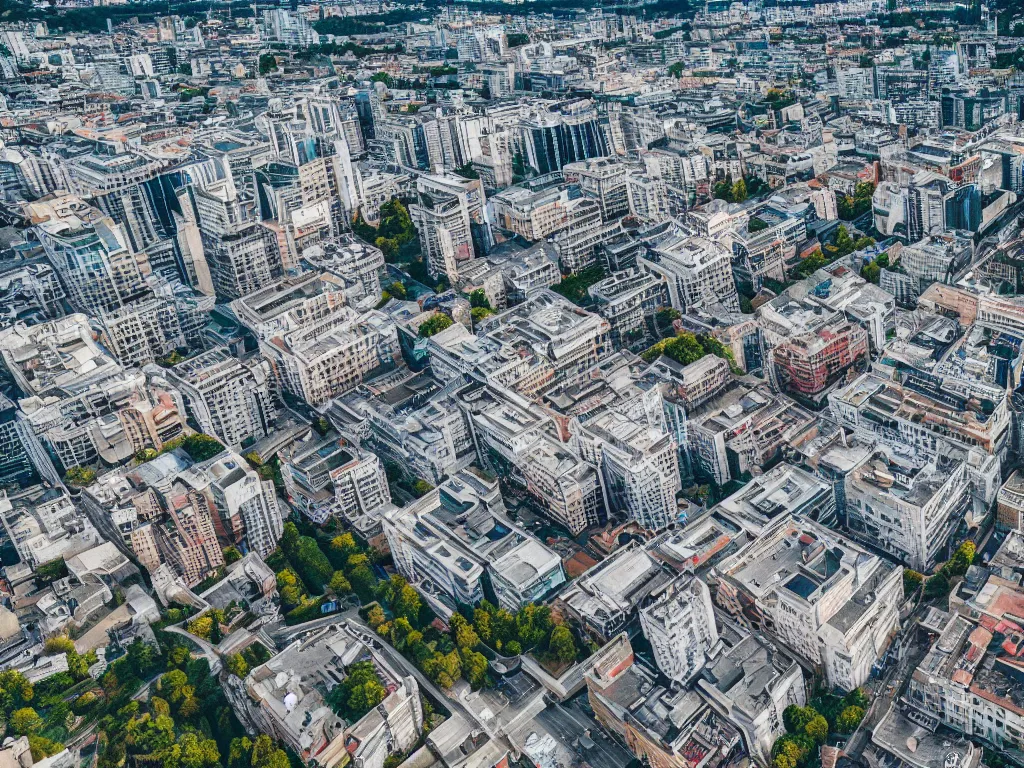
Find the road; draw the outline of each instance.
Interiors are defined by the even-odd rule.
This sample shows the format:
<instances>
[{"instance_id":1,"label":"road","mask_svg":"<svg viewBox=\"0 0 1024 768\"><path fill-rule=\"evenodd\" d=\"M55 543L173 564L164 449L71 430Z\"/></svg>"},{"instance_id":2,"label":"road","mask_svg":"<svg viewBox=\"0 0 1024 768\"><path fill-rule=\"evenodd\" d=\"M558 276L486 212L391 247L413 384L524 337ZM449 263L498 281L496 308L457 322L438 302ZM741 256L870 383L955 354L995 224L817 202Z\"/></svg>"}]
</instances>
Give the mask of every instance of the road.
<instances>
[{"instance_id":1,"label":"road","mask_svg":"<svg viewBox=\"0 0 1024 768\"><path fill-rule=\"evenodd\" d=\"M550 705L536 717L536 721L568 747L573 748L579 738L587 731L595 746L585 751L584 758L594 768L621 768L631 762L634 758L633 754L613 740L594 719L570 702L565 705Z\"/></svg>"},{"instance_id":2,"label":"road","mask_svg":"<svg viewBox=\"0 0 1024 768\"><path fill-rule=\"evenodd\" d=\"M928 644L912 639L917 630L918 615L927 610L928 603L921 601L909 619L903 632L901 642L909 644L903 659L890 669L881 680L879 692L874 698L857 730L851 735L844 748L847 755L857 760L866 746L875 727L888 711L892 703L900 698L912 674L928 650Z\"/></svg>"}]
</instances>

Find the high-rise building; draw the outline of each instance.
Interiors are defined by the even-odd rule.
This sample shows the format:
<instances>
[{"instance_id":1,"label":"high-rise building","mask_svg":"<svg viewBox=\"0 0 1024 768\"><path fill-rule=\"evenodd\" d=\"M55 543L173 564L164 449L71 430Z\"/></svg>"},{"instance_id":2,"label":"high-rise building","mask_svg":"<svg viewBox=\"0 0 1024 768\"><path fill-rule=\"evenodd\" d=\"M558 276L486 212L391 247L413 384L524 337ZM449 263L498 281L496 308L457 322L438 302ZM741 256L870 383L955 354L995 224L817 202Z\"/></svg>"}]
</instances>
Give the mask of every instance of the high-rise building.
<instances>
[{"instance_id":1,"label":"high-rise building","mask_svg":"<svg viewBox=\"0 0 1024 768\"><path fill-rule=\"evenodd\" d=\"M434 277L443 274L452 282L458 279L458 264L475 257L474 239L485 249L490 245L490 234L484 218L485 195L479 180L470 180L454 176L423 175L416 180L418 202L410 207L410 213L418 231L423 252L426 257L430 275Z\"/></svg>"},{"instance_id":2,"label":"high-rise building","mask_svg":"<svg viewBox=\"0 0 1024 768\"><path fill-rule=\"evenodd\" d=\"M677 229L670 229L648 243L648 253L638 258L642 268L666 279L672 306L682 311L695 307L702 307L709 310L719 303L732 312L739 312L739 300L731 265L731 253L722 244L706 238L690 236Z\"/></svg>"},{"instance_id":3,"label":"high-rise building","mask_svg":"<svg viewBox=\"0 0 1024 768\"><path fill-rule=\"evenodd\" d=\"M639 616L643 634L650 643L654 657L660 671L673 681L684 684L702 670L719 636L709 589L703 581L691 575L682 575L665 587L650 606L641 609Z\"/></svg>"},{"instance_id":4,"label":"high-rise building","mask_svg":"<svg viewBox=\"0 0 1024 768\"><path fill-rule=\"evenodd\" d=\"M146 279L150 273L149 262L145 255L132 250L121 228L109 217L73 194L60 197L49 197L27 205L26 213L53 267L66 287L71 302L79 309L94 315L120 308L146 287Z\"/></svg>"},{"instance_id":5,"label":"high-rise building","mask_svg":"<svg viewBox=\"0 0 1024 768\"><path fill-rule=\"evenodd\" d=\"M230 453L218 458L204 467L205 473L210 479L208 490L212 504L213 512L227 539L234 542L243 541L247 550L256 552L263 558L275 549L283 531L283 518L272 481L264 480L238 455Z\"/></svg>"},{"instance_id":6,"label":"high-rise building","mask_svg":"<svg viewBox=\"0 0 1024 768\"><path fill-rule=\"evenodd\" d=\"M223 301L239 298L269 284L281 274L281 257L273 233L262 225L249 205L243 205L232 180L227 178L203 187L196 185L188 186L182 202L195 207L193 214L200 234L202 258L206 265L218 300Z\"/></svg>"},{"instance_id":7,"label":"high-rise building","mask_svg":"<svg viewBox=\"0 0 1024 768\"><path fill-rule=\"evenodd\" d=\"M230 355L225 347L219 347L191 358L166 371L168 376L177 386L185 398L187 406L204 432L215 436L227 445L235 448L262 438L271 433L276 414L273 373L268 362L259 359L242 361Z\"/></svg>"}]
</instances>

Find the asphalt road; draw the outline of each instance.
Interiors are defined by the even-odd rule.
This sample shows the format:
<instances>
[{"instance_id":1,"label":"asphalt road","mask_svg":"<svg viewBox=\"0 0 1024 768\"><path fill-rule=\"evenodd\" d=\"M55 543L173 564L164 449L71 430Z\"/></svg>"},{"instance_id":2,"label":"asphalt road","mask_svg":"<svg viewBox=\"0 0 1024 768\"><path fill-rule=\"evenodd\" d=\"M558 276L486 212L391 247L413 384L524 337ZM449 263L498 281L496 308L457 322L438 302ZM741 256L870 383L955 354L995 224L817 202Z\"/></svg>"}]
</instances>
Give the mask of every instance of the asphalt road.
<instances>
[{"instance_id":1,"label":"asphalt road","mask_svg":"<svg viewBox=\"0 0 1024 768\"><path fill-rule=\"evenodd\" d=\"M633 755L609 736L595 720L570 702L566 705L550 705L536 717L537 721L569 749L575 749L576 742L589 729L594 746L582 756L594 768L622 768L634 759Z\"/></svg>"}]
</instances>

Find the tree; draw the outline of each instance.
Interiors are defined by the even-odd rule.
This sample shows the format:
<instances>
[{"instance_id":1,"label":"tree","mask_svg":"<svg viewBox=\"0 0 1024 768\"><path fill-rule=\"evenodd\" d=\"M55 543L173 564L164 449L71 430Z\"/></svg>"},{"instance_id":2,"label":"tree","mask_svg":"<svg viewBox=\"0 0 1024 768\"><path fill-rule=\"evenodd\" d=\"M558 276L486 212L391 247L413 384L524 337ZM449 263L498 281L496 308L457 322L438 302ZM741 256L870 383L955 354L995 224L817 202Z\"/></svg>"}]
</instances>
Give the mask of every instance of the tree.
<instances>
[{"instance_id":1,"label":"tree","mask_svg":"<svg viewBox=\"0 0 1024 768\"><path fill-rule=\"evenodd\" d=\"M803 733L807 724L811 722L818 714L816 710L810 707L802 707L795 705L791 705L786 707L783 713L783 723L788 733L793 734Z\"/></svg>"},{"instance_id":2,"label":"tree","mask_svg":"<svg viewBox=\"0 0 1024 768\"><path fill-rule=\"evenodd\" d=\"M94 469L80 466L73 466L65 472L64 482L69 485L76 487L85 487L93 483L96 478L96 472Z\"/></svg>"},{"instance_id":3,"label":"tree","mask_svg":"<svg viewBox=\"0 0 1024 768\"><path fill-rule=\"evenodd\" d=\"M820 714L816 714L805 726L805 733L813 739L818 746L822 745L827 741L829 733L829 725L827 720Z\"/></svg>"},{"instance_id":4,"label":"tree","mask_svg":"<svg viewBox=\"0 0 1024 768\"><path fill-rule=\"evenodd\" d=\"M351 585L344 572L339 570L335 572L330 581L329 586L330 590L337 595L347 594L352 591Z\"/></svg>"},{"instance_id":5,"label":"tree","mask_svg":"<svg viewBox=\"0 0 1024 768\"><path fill-rule=\"evenodd\" d=\"M554 656L562 663L571 663L576 659L577 653L576 645L571 631L563 625L558 625L552 630L549 642L549 649Z\"/></svg>"},{"instance_id":6,"label":"tree","mask_svg":"<svg viewBox=\"0 0 1024 768\"><path fill-rule=\"evenodd\" d=\"M870 703L869 698L861 688L855 688L844 697L844 704L848 706L855 706L866 710Z\"/></svg>"},{"instance_id":7,"label":"tree","mask_svg":"<svg viewBox=\"0 0 1024 768\"><path fill-rule=\"evenodd\" d=\"M422 606L422 602L417 591L411 586L406 584L399 591L395 598L393 605L393 613L397 616L404 617L414 624L418 624L418 618Z\"/></svg>"},{"instance_id":8,"label":"tree","mask_svg":"<svg viewBox=\"0 0 1024 768\"><path fill-rule=\"evenodd\" d=\"M925 584L924 597L929 599L937 597L942 597L948 594L951 588L950 582L944 571L940 570L939 572L929 578Z\"/></svg>"},{"instance_id":9,"label":"tree","mask_svg":"<svg viewBox=\"0 0 1024 768\"><path fill-rule=\"evenodd\" d=\"M34 695L34 689L32 685L22 673L12 670L0 671L0 716L7 718L14 709L24 706L32 700Z\"/></svg>"},{"instance_id":10,"label":"tree","mask_svg":"<svg viewBox=\"0 0 1024 768\"><path fill-rule=\"evenodd\" d=\"M857 706L849 706L843 709L836 722L836 730L841 734L852 733L859 725L864 716L865 710Z\"/></svg>"},{"instance_id":11,"label":"tree","mask_svg":"<svg viewBox=\"0 0 1024 768\"><path fill-rule=\"evenodd\" d=\"M362 565L352 570L348 576L353 591L363 603L372 601L373 588L377 580L368 566Z\"/></svg>"},{"instance_id":12,"label":"tree","mask_svg":"<svg viewBox=\"0 0 1024 768\"><path fill-rule=\"evenodd\" d=\"M184 440L181 446L192 459L197 462L203 462L216 456L224 450L224 446L215 438L205 434L199 433L188 435Z\"/></svg>"},{"instance_id":13,"label":"tree","mask_svg":"<svg viewBox=\"0 0 1024 768\"><path fill-rule=\"evenodd\" d=\"M242 559L242 554L235 546L229 546L223 550L223 556L226 565L229 565Z\"/></svg>"},{"instance_id":14,"label":"tree","mask_svg":"<svg viewBox=\"0 0 1024 768\"><path fill-rule=\"evenodd\" d=\"M454 321L448 316L440 312L436 312L433 316L420 324L418 331L419 338L428 338L444 330L453 325Z\"/></svg>"},{"instance_id":15,"label":"tree","mask_svg":"<svg viewBox=\"0 0 1024 768\"><path fill-rule=\"evenodd\" d=\"M7 723L13 732L19 735L26 735L35 734L42 730L44 722L34 709L30 707L26 707L13 711Z\"/></svg>"},{"instance_id":16,"label":"tree","mask_svg":"<svg viewBox=\"0 0 1024 768\"><path fill-rule=\"evenodd\" d=\"M454 633L456 646L461 650L471 651L479 645L480 640L478 635L471 625L464 622Z\"/></svg>"},{"instance_id":17,"label":"tree","mask_svg":"<svg viewBox=\"0 0 1024 768\"><path fill-rule=\"evenodd\" d=\"M291 568L287 568L277 574L277 585L282 602L287 606L293 606L297 605L302 601L303 593L297 574Z\"/></svg>"},{"instance_id":18,"label":"tree","mask_svg":"<svg viewBox=\"0 0 1024 768\"><path fill-rule=\"evenodd\" d=\"M747 198L747 190L745 181L740 177L733 185L731 191L732 200L737 203L744 202Z\"/></svg>"},{"instance_id":19,"label":"tree","mask_svg":"<svg viewBox=\"0 0 1024 768\"><path fill-rule=\"evenodd\" d=\"M327 697L327 703L340 715L351 723L355 722L386 698L387 692L378 678L372 662L365 661L354 663L347 668L345 680L331 690Z\"/></svg>"},{"instance_id":20,"label":"tree","mask_svg":"<svg viewBox=\"0 0 1024 768\"><path fill-rule=\"evenodd\" d=\"M950 576L955 577L964 575L972 564L976 554L976 547L973 541L964 541L958 548L949 562L943 569L948 568Z\"/></svg>"},{"instance_id":21,"label":"tree","mask_svg":"<svg viewBox=\"0 0 1024 768\"><path fill-rule=\"evenodd\" d=\"M277 64L277 58L272 54L266 53L260 55L258 62L258 68L260 75L265 75L278 69Z\"/></svg>"},{"instance_id":22,"label":"tree","mask_svg":"<svg viewBox=\"0 0 1024 768\"><path fill-rule=\"evenodd\" d=\"M248 672L248 664L245 659L241 654L236 653L229 656L227 662L227 668L229 672L239 678L244 678Z\"/></svg>"},{"instance_id":23,"label":"tree","mask_svg":"<svg viewBox=\"0 0 1024 768\"><path fill-rule=\"evenodd\" d=\"M482 289L475 289L470 294L470 304L472 308L481 308L489 310L492 309L491 305L485 291Z\"/></svg>"},{"instance_id":24,"label":"tree","mask_svg":"<svg viewBox=\"0 0 1024 768\"><path fill-rule=\"evenodd\" d=\"M62 635L47 639L44 644L44 653L47 655L54 655L62 653L75 652L75 644L71 639Z\"/></svg>"},{"instance_id":25,"label":"tree","mask_svg":"<svg viewBox=\"0 0 1024 768\"><path fill-rule=\"evenodd\" d=\"M417 479L412 488L413 494L417 499L422 497L434 489L434 486L422 479Z\"/></svg>"},{"instance_id":26,"label":"tree","mask_svg":"<svg viewBox=\"0 0 1024 768\"><path fill-rule=\"evenodd\" d=\"M480 653L467 648L462 651L461 658L462 671L471 686L475 690L481 688L486 684L488 665L487 659Z\"/></svg>"},{"instance_id":27,"label":"tree","mask_svg":"<svg viewBox=\"0 0 1024 768\"><path fill-rule=\"evenodd\" d=\"M366 620L369 626L375 629L382 624L386 622L386 617L383 610L380 605L375 605L370 608L367 614Z\"/></svg>"}]
</instances>

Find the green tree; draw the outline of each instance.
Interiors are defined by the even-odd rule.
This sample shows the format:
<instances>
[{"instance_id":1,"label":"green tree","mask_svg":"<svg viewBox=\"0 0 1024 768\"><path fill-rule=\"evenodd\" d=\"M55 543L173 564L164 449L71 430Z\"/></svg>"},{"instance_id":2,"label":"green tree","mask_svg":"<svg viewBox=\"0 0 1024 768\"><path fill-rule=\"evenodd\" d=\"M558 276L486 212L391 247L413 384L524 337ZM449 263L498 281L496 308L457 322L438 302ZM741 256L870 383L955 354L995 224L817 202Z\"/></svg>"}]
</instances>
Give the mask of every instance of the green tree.
<instances>
[{"instance_id":1,"label":"green tree","mask_svg":"<svg viewBox=\"0 0 1024 768\"><path fill-rule=\"evenodd\" d=\"M731 191L732 200L737 203L744 202L747 198L747 190L745 181L740 177L733 185Z\"/></svg>"},{"instance_id":2,"label":"green tree","mask_svg":"<svg viewBox=\"0 0 1024 768\"><path fill-rule=\"evenodd\" d=\"M576 658L577 654L577 650L574 638L571 631L563 625L558 625L552 630L549 642L549 650L561 663L572 663Z\"/></svg>"},{"instance_id":3,"label":"green tree","mask_svg":"<svg viewBox=\"0 0 1024 768\"><path fill-rule=\"evenodd\" d=\"M419 325L418 333L419 337L424 338L428 338L452 326L454 321L448 316L440 312L435 312L435 314Z\"/></svg>"},{"instance_id":4,"label":"green tree","mask_svg":"<svg viewBox=\"0 0 1024 768\"><path fill-rule=\"evenodd\" d=\"M864 716L865 710L857 706L849 706L843 709L836 722L836 730L842 734L852 733L859 725Z\"/></svg>"},{"instance_id":5,"label":"green tree","mask_svg":"<svg viewBox=\"0 0 1024 768\"><path fill-rule=\"evenodd\" d=\"M223 550L223 553L225 564L229 565L242 559L242 554L235 546L229 546Z\"/></svg>"},{"instance_id":6,"label":"green tree","mask_svg":"<svg viewBox=\"0 0 1024 768\"><path fill-rule=\"evenodd\" d=\"M486 684L488 665L487 659L481 653L464 648L461 653L461 661L462 671L473 690L481 689Z\"/></svg>"},{"instance_id":7,"label":"green tree","mask_svg":"<svg viewBox=\"0 0 1024 768\"><path fill-rule=\"evenodd\" d=\"M260 75L265 75L278 69L276 57L270 53L260 54L258 62L258 68Z\"/></svg>"},{"instance_id":8,"label":"green tree","mask_svg":"<svg viewBox=\"0 0 1024 768\"><path fill-rule=\"evenodd\" d=\"M924 597L930 599L938 597L942 597L949 594L951 587L949 580L944 571L940 570L939 572L929 578L925 584Z\"/></svg>"},{"instance_id":9,"label":"green tree","mask_svg":"<svg viewBox=\"0 0 1024 768\"><path fill-rule=\"evenodd\" d=\"M76 487L85 487L93 483L96 478L96 472L94 469L80 466L75 466L68 469L64 477L64 482L69 485Z\"/></svg>"},{"instance_id":10,"label":"green tree","mask_svg":"<svg viewBox=\"0 0 1024 768\"><path fill-rule=\"evenodd\" d=\"M339 714L352 724L385 699L388 693L378 679L373 662L355 662L347 668L345 679L331 690L327 697L327 703Z\"/></svg>"},{"instance_id":11,"label":"green tree","mask_svg":"<svg viewBox=\"0 0 1024 768\"><path fill-rule=\"evenodd\" d=\"M814 740L817 745L822 745L827 741L829 733L829 725L826 719L819 714L805 725L805 733Z\"/></svg>"},{"instance_id":12,"label":"green tree","mask_svg":"<svg viewBox=\"0 0 1024 768\"><path fill-rule=\"evenodd\" d=\"M245 678L248 672L248 664L245 659L240 653L229 655L227 662L227 668L229 672L239 678Z\"/></svg>"},{"instance_id":13,"label":"green tree","mask_svg":"<svg viewBox=\"0 0 1024 768\"><path fill-rule=\"evenodd\" d=\"M783 713L783 723L787 732L791 734L796 734L803 733L806 727L819 713L811 707L802 707L795 705L791 705L786 707Z\"/></svg>"},{"instance_id":14,"label":"green tree","mask_svg":"<svg viewBox=\"0 0 1024 768\"><path fill-rule=\"evenodd\" d=\"M47 655L54 655L62 653L68 653L76 651L74 642L66 636L61 635L49 638L44 643L44 653Z\"/></svg>"},{"instance_id":15,"label":"green tree","mask_svg":"<svg viewBox=\"0 0 1024 768\"><path fill-rule=\"evenodd\" d=\"M483 289L475 289L470 294L469 298L471 307L474 308L492 309L491 305L486 293Z\"/></svg>"},{"instance_id":16,"label":"green tree","mask_svg":"<svg viewBox=\"0 0 1024 768\"><path fill-rule=\"evenodd\" d=\"M352 591L351 584L343 572L339 570L335 572L330 581L329 586L330 590L337 595L347 594Z\"/></svg>"},{"instance_id":17,"label":"green tree","mask_svg":"<svg viewBox=\"0 0 1024 768\"><path fill-rule=\"evenodd\" d=\"M44 725L44 721L32 707L25 707L14 711L9 716L8 724L12 731L18 735L27 735L40 733Z\"/></svg>"}]
</instances>

